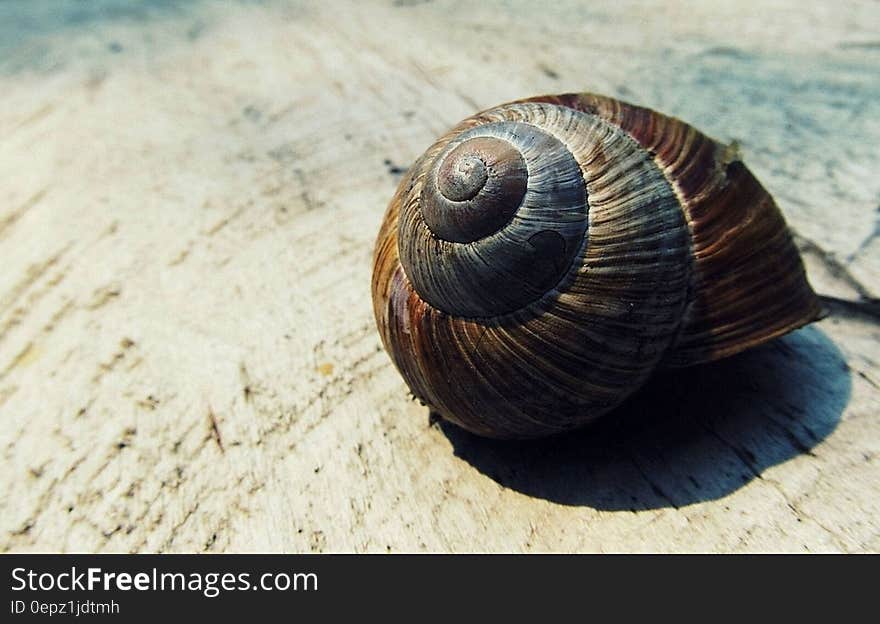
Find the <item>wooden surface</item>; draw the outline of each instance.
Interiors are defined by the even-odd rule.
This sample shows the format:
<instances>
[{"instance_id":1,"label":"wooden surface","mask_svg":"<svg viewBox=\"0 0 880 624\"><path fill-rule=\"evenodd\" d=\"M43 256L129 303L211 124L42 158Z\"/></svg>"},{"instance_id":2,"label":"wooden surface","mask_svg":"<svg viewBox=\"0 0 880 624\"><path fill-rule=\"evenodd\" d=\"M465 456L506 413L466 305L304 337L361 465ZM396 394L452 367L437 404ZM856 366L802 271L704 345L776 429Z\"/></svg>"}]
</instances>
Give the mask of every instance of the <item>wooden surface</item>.
<instances>
[{"instance_id":1,"label":"wooden surface","mask_svg":"<svg viewBox=\"0 0 880 624\"><path fill-rule=\"evenodd\" d=\"M662 10L621 1L572 5L395 2L346 4L102 2L2 3L0 16L0 549L10 551L880 551L880 338L876 299L880 294L880 95L877 3L682 3ZM403 170L447 127L479 109L533 93L599 91L677 115L723 141L738 141L744 160L775 196L797 236L815 289L829 297L830 317L817 324L729 361L660 378L599 429L529 445L489 442L429 421L427 409L410 400L375 331L370 304L370 256L381 215Z\"/></svg>"}]
</instances>

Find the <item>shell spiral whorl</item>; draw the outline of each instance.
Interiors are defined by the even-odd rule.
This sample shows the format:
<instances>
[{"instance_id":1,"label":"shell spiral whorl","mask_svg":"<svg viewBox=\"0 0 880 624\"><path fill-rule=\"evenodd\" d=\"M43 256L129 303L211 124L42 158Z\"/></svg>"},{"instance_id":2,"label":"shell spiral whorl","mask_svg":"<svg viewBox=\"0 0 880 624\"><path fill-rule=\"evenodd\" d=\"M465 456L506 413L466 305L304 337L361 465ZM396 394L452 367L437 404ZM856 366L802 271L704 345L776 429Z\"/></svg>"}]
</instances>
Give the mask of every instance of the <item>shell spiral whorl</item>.
<instances>
[{"instance_id":1,"label":"shell spiral whorl","mask_svg":"<svg viewBox=\"0 0 880 624\"><path fill-rule=\"evenodd\" d=\"M421 190L401 212L401 261L416 290L430 304L446 313L468 317L492 317L512 312L546 295L564 276L583 245L587 224L586 192L580 166L566 146L554 135L528 122L499 120L472 128L454 139L427 165Z\"/></svg>"},{"instance_id":2,"label":"shell spiral whorl","mask_svg":"<svg viewBox=\"0 0 880 624\"><path fill-rule=\"evenodd\" d=\"M445 417L474 432L493 437L536 437L580 426L613 408L643 383L657 366L679 366L723 357L815 319L819 310L777 207L740 162L725 162L725 148L680 121L601 96L582 94L536 98L499 106L467 119L435 143L408 171L389 207L376 246L373 283L374 311L383 342L414 394ZM792 288L784 301L772 292L768 274ZM754 255L759 248L780 256L757 267ZM721 240L737 241L719 249Z\"/></svg>"}]
</instances>

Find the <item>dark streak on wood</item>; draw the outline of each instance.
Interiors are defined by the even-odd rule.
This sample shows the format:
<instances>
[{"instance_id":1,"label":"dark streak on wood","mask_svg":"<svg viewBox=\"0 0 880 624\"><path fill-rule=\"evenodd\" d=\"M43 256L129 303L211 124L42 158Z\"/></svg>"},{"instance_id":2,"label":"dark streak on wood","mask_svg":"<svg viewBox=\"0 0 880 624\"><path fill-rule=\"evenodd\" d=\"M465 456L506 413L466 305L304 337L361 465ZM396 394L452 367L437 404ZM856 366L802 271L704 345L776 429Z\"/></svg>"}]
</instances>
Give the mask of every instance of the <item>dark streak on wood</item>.
<instances>
[{"instance_id":1,"label":"dark streak on wood","mask_svg":"<svg viewBox=\"0 0 880 624\"><path fill-rule=\"evenodd\" d=\"M224 447L216 416L213 409L209 405L208 414L211 429L211 436L219 447L221 453L225 453Z\"/></svg>"}]
</instances>

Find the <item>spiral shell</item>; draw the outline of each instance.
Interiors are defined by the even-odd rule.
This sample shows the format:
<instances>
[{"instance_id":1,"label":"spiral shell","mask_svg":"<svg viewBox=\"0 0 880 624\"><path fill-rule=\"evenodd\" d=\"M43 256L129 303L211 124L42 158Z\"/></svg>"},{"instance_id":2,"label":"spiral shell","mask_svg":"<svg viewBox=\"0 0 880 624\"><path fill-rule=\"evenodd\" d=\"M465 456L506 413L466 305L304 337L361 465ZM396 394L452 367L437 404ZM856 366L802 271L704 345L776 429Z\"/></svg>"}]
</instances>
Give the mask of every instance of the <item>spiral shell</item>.
<instances>
[{"instance_id":1,"label":"spiral shell","mask_svg":"<svg viewBox=\"0 0 880 624\"><path fill-rule=\"evenodd\" d=\"M820 310L784 221L773 200L732 151L679 120L603 96L574 94L540 97L501 105L466 119L430 147L407 172L389 206L376 244L373 279L374 312L383 343L415 396L449 420L477 434L493 437L538 437L582 426L615 407L644 383L656 368L685 366L729 356L818 319Z\"/></svg>"}]
</instances>

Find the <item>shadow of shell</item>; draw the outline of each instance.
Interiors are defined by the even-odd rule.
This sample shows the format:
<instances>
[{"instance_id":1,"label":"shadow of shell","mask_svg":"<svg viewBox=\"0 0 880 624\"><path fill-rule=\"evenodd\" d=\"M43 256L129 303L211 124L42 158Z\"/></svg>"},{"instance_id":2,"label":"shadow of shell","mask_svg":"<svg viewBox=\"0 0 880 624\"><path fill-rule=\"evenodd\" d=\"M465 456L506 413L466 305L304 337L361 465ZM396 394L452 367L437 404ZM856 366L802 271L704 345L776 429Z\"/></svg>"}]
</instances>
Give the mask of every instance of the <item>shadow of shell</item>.
<instances>
[{"instance_id":1,"label":"shadow of shell","mask_svg":"<svg viewBox=\"0 0 880 624\"><path fill-rule=\"evenodd\" d=\"M742 354L715 363L659 374L635 396L591 427L569 434L536 441L502 441L480 438L444 421L439 425L452 444L456 455L505 487L536 497L567 505L581 505L603 510L636 510L683 506L726 496L762 474L766 469L802 454L812 454L815 447L834 431L850 398L851 384L849 369L836 345L817 327L809 327Z\"/></svg>"}]
</instances>

